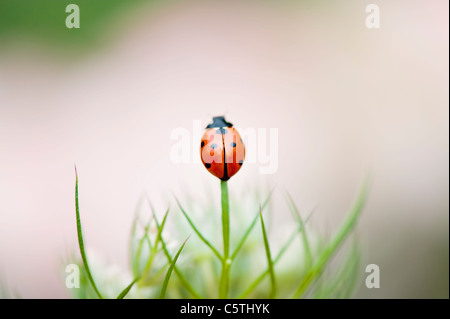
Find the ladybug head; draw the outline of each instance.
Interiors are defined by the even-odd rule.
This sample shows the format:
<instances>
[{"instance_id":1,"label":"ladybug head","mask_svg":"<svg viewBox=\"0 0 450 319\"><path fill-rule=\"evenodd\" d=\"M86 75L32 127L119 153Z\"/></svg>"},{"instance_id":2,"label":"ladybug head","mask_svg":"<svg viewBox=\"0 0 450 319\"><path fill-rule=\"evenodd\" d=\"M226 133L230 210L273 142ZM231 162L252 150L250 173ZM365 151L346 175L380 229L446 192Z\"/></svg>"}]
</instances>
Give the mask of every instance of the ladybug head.
<instances>
[{"instance_id":1,"label":"ladybug head","mask_svg":"<svg viewBox=\"0 0 450 319\"><path fill-rule=\"evenodd\" d=\"M233 125L233 124L226 121L224 116L217 116L213 117L213 122L210 124L205 127L207 128L224 127L232 127Z\"/></svg>"}]
</instances>

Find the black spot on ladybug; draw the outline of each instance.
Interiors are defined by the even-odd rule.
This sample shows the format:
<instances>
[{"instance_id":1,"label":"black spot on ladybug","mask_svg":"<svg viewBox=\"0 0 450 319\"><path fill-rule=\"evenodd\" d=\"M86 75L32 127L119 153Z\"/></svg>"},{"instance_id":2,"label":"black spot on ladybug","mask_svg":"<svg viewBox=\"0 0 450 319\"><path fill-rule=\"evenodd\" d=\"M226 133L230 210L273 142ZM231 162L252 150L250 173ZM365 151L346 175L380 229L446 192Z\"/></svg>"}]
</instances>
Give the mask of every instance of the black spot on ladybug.
<instances>
[{"instance_id":1,"label":"black spot on ladybug","mask_svg":"<svg viewBox=\"0 0 450 319\"><path fill-rule=\"evenodd\" d=\"M211 149L216 149L217 148L217 144L215 143L211 145Z\"/></svg>"},{"instance_id":2,"label":"black spot on ladybug","mask_svg":"<svg viewBox=\"0 0 450 319\"><path fill-rule=\"evenodd\" d=\"M232 142L231 145L232 147L236 147L236 143L234 142Z\"/></svg>"},{"instance_id":3,"label":"black spot on ladybug","mask_svg":"<svg viewBox=\"0 0 450 319\"><path fill-rule=\"evenodd\" d=\"M243 161L241 159L239 162L240 167L241 166L243 165Z\"/></svg>"},{"instance_id":4,"label":"black spot on ladybug","mask_svg":"<svg viewBox=\"0 0 450 319\"><path fill-rule=\"evenodd\" d=\"M226 134L228 131L227 130L223 128L220 128L216 130L216 133L219 134Z\"/></svg>"},{"instance_id":5,"label":"black spot on ladybug","mask_svg":"<svg viewBox=\"0 0 450 319\"><path fill-rule=\"evenodd\" d=\"M205 167L208 168L212 167L211 166L211 163L205 163Z\"/></svg>"},{"instance_id":6,"label":"black spot on ladybug","mask_svg":"<svg viewBox=\"0 0 450 319\"><path fill-rule=\"evenodd\" d=\"M205 144L203 140L201 143L201 147L204 147Z\"/></svg>"}]
</instances>

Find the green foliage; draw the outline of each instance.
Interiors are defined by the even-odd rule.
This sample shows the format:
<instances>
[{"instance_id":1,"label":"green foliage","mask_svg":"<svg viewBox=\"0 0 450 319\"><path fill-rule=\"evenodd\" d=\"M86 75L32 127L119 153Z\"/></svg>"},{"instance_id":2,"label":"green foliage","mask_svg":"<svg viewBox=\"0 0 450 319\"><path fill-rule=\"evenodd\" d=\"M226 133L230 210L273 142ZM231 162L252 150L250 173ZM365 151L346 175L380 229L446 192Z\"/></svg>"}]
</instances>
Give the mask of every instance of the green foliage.
<instances>
[{"instance_id":1,"label":"green foliage","mask_svg":"<svg viewBox=\"0 0 450 319\"><path fill-rule=\"evenodd\" d=\"M113 33L119 30L117 26L125 24L121 21L125 17L124 13L129 12L145 5L162 2L155 0L149 1L137 0L39 0L0 0L0 43L4 46L19 39L27 40L70 52L88 50L101 44ZM68 29L65 23L66 17L70 14L65 12L68 4L77 4L80 9L80 29Z\"/></svg>"},{"instance_id":2,"label":"green foliage","mask_svg":"<svg viewBox=\"0 0 450 319\"><path fill-rule=\"evenodd\" d=\"M172 261L164 279L163 286L161 290L160 299L164 299L165 297L166 292L168 283L173 270L181 252L185 245L188 239L187 238L179 249L177 253Z\"/></svg>"},{"instance_id":3,"label":"green foliage","mask_svg":"<svg viewBox=\"0 0 450 319\"><path fill-rule=\"evenodd\" d=\"M141 277L138 277L132 281L118 296L117 299L123 299L128 293L133 286L140 278Z\"/></svg>"},{"instance_id":4,"label":"green foliage","mask_svg":"<svg viewBox=\"0 0 450 319\"><path fill-rule=\"evenodd\" d=\"M262 215L261 207L260 209L260 219L263 237L264 241L264 245L267 258L268 268L268 272L270 276L271 288L269 296L272 299L276 297L276 289L277 291L275 275L274 266L272 258L266 231Z\"/></svg>"},{"instance_id":5,"label":"green foliage","mask_svg":"<svg viewBox=\"0 0 450 319\"><path fill-rule=\"evenodd\" d=\"M363 187L348 215L335 234L329 239L319 235L307 226L312 214L303 219L291 196L284 192L287 204L293 216L295 223L290 236L280 245L272 241L266 225L268 218L263 216L273 192L268 194L256 216L248 214L248 210L242 198L239 203L229 202L227 185L222 181L222 239L224 246L223 255L215 247L220 233L207 223L211 222L206 218L194 224L194 220L200 220L197 215L199 209L212 209L213 205L196 205L191 200L186 208L176 199L183 220L178 218L178 224L169 222L169 208L160 223L154 208L148 200L147 203L151 210L150 220L143 222L143 216L137 211L132 227L130 243L130 272L123 271L124 275L111 278L97 278L109 272L108 267L87 259L83 238L78 200L78 175L75 187L77 226L81 258L76 261L82 266L81 277L81 288L76 290L74 297L81 298L172 298L350 298L359 279L360 253L361 249L356 240L348 247L344 243L354 230L367 196L367 182ZM180 245L180 238L189 236L192 230L196 235L190 241L190 245L185 246L187 239L181 245L175 253L173 247ZM240 216L248 216L233 224L233 209ZM261 232L252 231L258 220L261 227ZM212 212L212 220L219 217ZM173 238L170 234L177 234Z\"/></svg>"}]
</instances>

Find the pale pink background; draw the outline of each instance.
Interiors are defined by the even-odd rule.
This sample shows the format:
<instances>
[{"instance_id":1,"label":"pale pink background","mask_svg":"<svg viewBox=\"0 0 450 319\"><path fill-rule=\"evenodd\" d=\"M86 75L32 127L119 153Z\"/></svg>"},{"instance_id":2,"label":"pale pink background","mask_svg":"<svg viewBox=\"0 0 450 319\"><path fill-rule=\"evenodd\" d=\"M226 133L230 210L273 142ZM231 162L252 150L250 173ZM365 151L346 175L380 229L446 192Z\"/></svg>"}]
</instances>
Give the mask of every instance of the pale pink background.
<instances>
[{"instance_id":1,"label":"pale pink background","mask_svg":"<svg viewBox=\"0 0 450 319\"><path fill-rule=\"evenodd\" d=\"M198 1L148 9L142 8L111 29L107 46L79 59L69 60L25 42L0 54L0 270L22 297L68 297L59 273L60 259L77 248L74 206L74 163L78 165L83 223L88 246L100 251L108 261L126 267L128 236L137 197L145 189L158 201L171 189L177 192L188 186L192 190L208 185L218 192L218 183L200 164L173 165L170 160L170 131L177 127L191 128L193 119L208 121L212 115L226 113L229 120L241 127L274 127L279 129L279 169L275 175L259 176L257 164L247 164L230 182L230 189L240 189L246 184L270 182L287 188L302 208L319 203L317 218L333 230L345 215L366 172L372 171L373 181L369 202L357 231L365 244L366 262L379 264L382 272L381 289L375 290L360 289L359 297L448 297L449 150L448 145L448 1L377 1L381 10L381 29L369 30L364 25L366 1L344 1L306 6L265 2L225 2Z\"/></svg>"}]
</instances>

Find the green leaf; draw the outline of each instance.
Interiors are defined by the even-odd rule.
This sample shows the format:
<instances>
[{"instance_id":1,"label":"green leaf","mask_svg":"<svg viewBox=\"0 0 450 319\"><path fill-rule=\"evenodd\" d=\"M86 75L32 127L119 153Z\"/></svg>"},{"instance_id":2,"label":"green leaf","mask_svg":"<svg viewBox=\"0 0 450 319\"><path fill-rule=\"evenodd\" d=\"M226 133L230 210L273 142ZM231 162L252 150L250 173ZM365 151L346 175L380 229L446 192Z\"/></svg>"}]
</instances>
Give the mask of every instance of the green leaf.
<instances>
[{"instance_id":1,"label":"green leaf","mask_svg":"<svg viewBox=\"0 0 450 319\"><path fill-rule=\"evenodd\" d=\"M271 291L269 295L269 298L274 299L276 296L277 287L276 286L276 280L274 271L274 267L272 259L268 240L264 223L262 215L262 210L260 207L260 218L264 243L266 254L268 265L268 271L270 276L271 286Z\"/></svg>"},{"instance_id":2,"label":"green leaf","mask_svg":"<svg viewBox=\"0 0 450 319\"><path fill-rule=\"evenodd\" d=\"M341 283L345 283L345 285L342 289L342 294L338 297L346 299L350 298L354 291L355 291L359 276L355 275L359 273L360 266L361 262L361 250L356 241L355 242L352 251L348 257L348 261L343 269Z\"/></svg>"},{"instance_id":3,"label":"green leaf","mask_svg":"<svg viewBox=\"0 0 450 319\"><path fill-rule=\"evenodd\" d=\"M317 261L303 279L293 296L293 298L299 298L305 294L310 285L322 272L330 259L355 227L357 220L361 213L367 198L368 188L368 180L367 178L356 201L344 222L339 229L337 233L319 257Z\"/></svg>"},{"instance_id":4,"label":"green leaf","mask_svg":"<svg viewBox=\"0 0 450 319\"><path fill-rule=\"evenodd\" d=\"M176 197L175 198L177 202L177 203L186 219L200 239L208 246L217 257L218 259L222 261L223 258L222 257L215 247L203 236L194 224L185 211Z\"/></svg>"},{"instance_id":5,"label":"green leaf","mask_svg":"<svg viewBox=\"0 0 450 319\"><path fill-rule=\"evenodd\" d=\"M253 219L250 225L247 229L231 256L230 260L234 260L236 256L244 244L247 238L256 224L257 221L260 213L258 212ZM269 194L262 206L262 211L266 207L270 199L273 192L273 188Z\"/></svg>"},{"instance_id":6,"label":"green leaf","mask_svg":"<svg viewBox=\"0 0 450 319\"><path fill-rule=\"evenodd\" d=\"M183 286L194 298L201 299L201 297L198 292L196 292L190 284L176 266L175 265L174 270L174 271ZM172 258L169 253L167 248L163 237L161 237L161 242L164 253L170 264L171 262L172 264ZM159 230L161 226L160 225L157 218L154 210L152 210L154 220L158 229Z\"/></svg>"},{"instance_id":7,"label":"green leaf","mask_svg":"<svg viewBox=\"0 0 450 319\"><path fill-rule=\"evenodd\" d=\"M339 267L332 276L326 276L327 272L323 274L320 280L324 280L324 285L319 289L315 286L313 297L314 299L333 298L349 298L351 295L356 285L358 276L354 275L358 273L361 257L360 248L356 240L352 244L350 251L345 255Z\"/></svg>"},{"instance_id":8,"label":"green leaf","mask_svg":"<svg viewBox=\"0 0 450 319\"><path fill-rule=\"evenodd\" d=\"M145 227L145 231L140 240L139 241L138 248L135 256L133 262L133 273L136 278L140 272L140 261L144 242L146 242L148 246L150 252L152 249L152 245L148 235L148 230L150 225L150 221Z\"/></svg>"},{"instance_id":9,"label":"green leaf","mask_svg":"<svg viewBox=\"0 0 450 319\"><path fill-rule=\"evenodd\" d=\"M160 297L158 298L163 299L164 299L168 283L178 258L187 241L190 238L188 237L184 242L179 249L172 262L166 274L161 291Z\"/></svg>"},{"instance_id":10,"label":"green leaf","mask_svg":"<svg viewBox=\"0 0 450 319\"><path fill-rule=\"evenodd\" d=\"M133 286L140 278L141 277L137 277L118 295L117 299L122 299L126 296Z\"/></svg>"},{"instance_id":11,"label":"green leaf","mask_svg":"<svg viewBox=\"0 0 450 319\"><path fill-rule=\"evenodd\" d=\"M295 238L299 232L303 231L303 227L299 226L291 235L286 242L282 247L273 261L273 265L275 266L290 246ZM265 276L269 274L269 269L266 269L261 275L257 277L253 283L238 297L238 299L242 299L247 297L259 284L265 277ZM313 213L313 211L312 211L305 220L303 226L306 225Z\"/></svg>"},{"instance_id":12,"label":"green leaf","mask_svg":"<svg viewBox=\"0 0 450 319\"><path fill-rule=\"evenodd\" d=\"M166 262L164 266L163 266L158 270L149 278L147 280L146 285L149 286L150 286L157 282L157 281L160 277L162 275L166 272L167 267L171 265L170 264L169 262Z\"/></svg>"},{"instance_id":13,"label":"green leaf","mask_svg":"<svg viewBox=\"0 0 450 319\"><path fill-rule=\"evenodd\" d=\"M155 251L157 250L157 246L162 237L162 232L164 228L167 218L169 212L169 208L167 209L160 227L158 228L158 232L156 238L154 246Z\"/></svg>"},{"instance_id":14,"label":"green leaf","mask_svg":"<svg viewBox=\"0 0 450 319\"><path fill-rule=\"evenodd\" d=\"M287 241L282 247L274 260L274 264L275 263L280 259L291 244L295 238L298 233L303 232L305 231L305 227L310 218L314 212L315 211L312 211L305 220L303 224L298 226L298 227L294 232L289 238Z\"/></svg>"},{"instance_id":15,"label":"green leaf","mask_svg":"<svg viewBox=\"0 0 450 319\"><path fill-rule=\"evenodd\" d=\"M76 210L77 232L80 251L82 258L83 263L85 267L88 278L94 290L100 299L103 299L103 297L99 291L96 285L90 270L88 263L87 256L86 256L84 244L82 232L81 221L79 210L78 193L78 176L76 166L75 167L76 182L75 189L75 202Z\"/></svg>"},{"instance_id":16,"label":"green leaf","mask_svg":"<svg viewBox=\"0 0 450 319\"><path fill-rule=\"evenodd\" d=\"M155 243L152 248L150 254L149 258L146 264L143 272L143 276L142 278L143 282L145 282L148 276L152 263L157 252L157 246L162 237L162 232L164 228L167 218L169 211L169 207L166 211L166 212L161 225L158 229L157 237L156 238Z\"/></svg>"},{"instance_id":17,"label":"green leaf","mask_svg":"<svg viewBox=\"0 0 450 319\"><path fill-rule=\"evenodd\" d=\"M135 215L133 219L132 228L130 234L129 244L130 250L130 254L131 268L133 272L134 276L135 275L137 274L136 259L135 252L136 254L135 242L136 232L139 219L140 218L139 213L139 209L142 203L143 197L141 195L136 206L135 211Z\"/></svg>"},{"instance_id":18,"label":"green leaf","mask_svg":"<svg viewBox=\"0 0 450 319\"><path fill-rule=\"evenodd\" d=\"M288 202L290 208L293 213L294 217L297 221L302 230L301 235L302 233L302 239L305 252L305 268L307 269L311 267L312 263L312 257L311 250L310 246L305 227L304 226L304 222L299 211L296 206L290 194L285 190L285 195Z\"/></svg>"}]
</instances>

